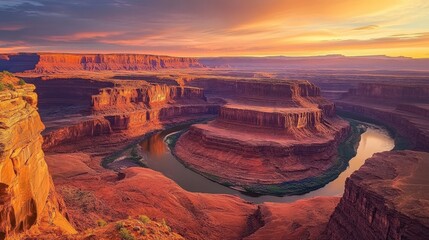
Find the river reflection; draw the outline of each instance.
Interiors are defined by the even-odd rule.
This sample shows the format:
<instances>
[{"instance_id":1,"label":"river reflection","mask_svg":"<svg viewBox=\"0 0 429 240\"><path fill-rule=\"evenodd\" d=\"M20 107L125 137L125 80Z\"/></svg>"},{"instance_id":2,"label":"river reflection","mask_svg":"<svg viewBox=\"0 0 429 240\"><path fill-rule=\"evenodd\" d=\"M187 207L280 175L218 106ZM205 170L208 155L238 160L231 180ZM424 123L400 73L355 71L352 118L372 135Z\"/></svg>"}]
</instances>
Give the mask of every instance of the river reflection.
<instances>
[{"instance_id":1,"label":"river reflection","mask_svg":"<svg viewBox=\"0 0 429 240\"><path fill-rule=\"evenodd\" d=\"M362 134L357 151L357 155L350 160L348 168L338 176L338 178L319 189L303 195L287 196L282 197L272 196L263 196L255 197L246 195L207 179L183 166L171 153L167 145L164 141L166 136L182 129L179 128L171 129L159 133L152 136L140 143L141 150L150 168L160 172L174 181L183 188L192 192L217 193L229 194L238 196L248 201L257 203L264 202L291 202L300 199L318 196L338 196L342 195L346 178L363 165L365 161L375 153L379 152L388 151L394 148L394 141L385 129L381 127L373 125L368 125L367 131Z\"/></svg>"}]
</instances>

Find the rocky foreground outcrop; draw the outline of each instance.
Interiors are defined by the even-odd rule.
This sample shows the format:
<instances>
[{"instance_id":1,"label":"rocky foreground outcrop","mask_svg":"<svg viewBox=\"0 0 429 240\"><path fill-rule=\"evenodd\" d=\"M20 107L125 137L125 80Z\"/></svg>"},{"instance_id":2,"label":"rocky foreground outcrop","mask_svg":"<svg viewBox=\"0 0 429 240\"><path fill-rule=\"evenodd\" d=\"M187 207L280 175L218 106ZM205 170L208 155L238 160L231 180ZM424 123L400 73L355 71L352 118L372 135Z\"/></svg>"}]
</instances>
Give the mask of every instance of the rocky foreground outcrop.
<instances>
[{"instance_id":1,"label":"rocky foreground outcrop","mask_svg":"<svg viewBox=\"0 0 429 240\"><path fill-rule=\"evenodd\" d=\"M348 123L336 117L334 105L320 96L320 90L314 85L306 81L237 81L229 84L232 88L228 88L228 92L219 91L216 84L212 89L205 80L201 82L197 81L189 84L208 86L212 97L223 98L226 103L221 108L217 119L207 124L201 124L193 125L186 133L181 136L175 145L174 152L186 165L213 180L229 186L252 192L274 194L280 194L288 192L284 187L286 182L306 180L321 175L338 163L337 150L339 143L347 137L350 129Z\"/></svg>"},{"instance_id":2,"label":"rocky foreground outcrop","mask_svg":"<svg viewBox=\"0 0 429 240\"><path fill-rule=\"evenodd\" d=\"M55 53L21 53L17 54L0 54L0 70L6 70L16 72L30 71L38 73L66 72L69 71L92 71L115 70L154 70L166 68L196 68L203 67L196 58L176 57L139 54L77 54Z\"/></svg>"},{"instance_id":3,"label":"rocky foreground outcrop","mask_svg":"<svg viewBox=\"0 0 429 240\"><path fill-rule=\"evenodd\" d=\"M344 194L330 219L328 226L322 239L366 239L370 240L381 239L429 239L429 179L427 175L429 168L429 152L397 151L380 153L367 160L364 165L347 179Z\"/></svg>"},{"instance_id":4,"label":"rocky foreground outcrop","mask_svg":"<svg viewBox=\"0 0 429 240\"><path fill-rule=\"evenodd\" d=\"M12 238L29 231L38 232L53 228L60 232L71 233L76 232L68 222L64 204L61 197L56 194L42 150L42 138L40 134L44 127L37 110L37 96L34 92L34 86L21 81L7 73L1 73L0 82L2 89L0 89L0 239Z\"/></svg>"},{"instance_id":5,"label":"rocky foreground outcrop","mask_svg":"<svg viewBox=\"0 0 429 240\"><path fill-rule=\"evenodd\" d=\"M128 217L144 214L159 222L163 219L173 231L178 233L187 239L206 239L210 240L225 239L229 240L242 239L295 239L299 236L306 236L310 239L316 239L324 230L331 214L339 201L339 197L323 197L299 201L288 204L279 204L269 203L258 205L247 202L235 196L220 194L193 193L186 191L160 173L147 168L134 167L123 170L120 177L111 171L94 171L86 166L92 157L82 153L48 155L47 160L56 185L64 197L74 221L82 232L92 232L98 237L96 223L98 219L103 219L109 223L119 221ZM69 164L62 164L65 160Z\"/></svg>"},{"instance_id":6,"label":"rocky foreground outcrop","mask_svg":"<svg viewBox=\"0 0 429 240\"><path fill-rule=\"evenodd\" d=\"M429 151L429 125L427 124L429 120L429 85L423 85L373 84L360 84L356 89L352 89L340 99L336 101L337 108L343 112L350 113L359 117L369 118L382 123L390 127L409 140L411 147L417 150Z\"/></svg>"}]
</instances>

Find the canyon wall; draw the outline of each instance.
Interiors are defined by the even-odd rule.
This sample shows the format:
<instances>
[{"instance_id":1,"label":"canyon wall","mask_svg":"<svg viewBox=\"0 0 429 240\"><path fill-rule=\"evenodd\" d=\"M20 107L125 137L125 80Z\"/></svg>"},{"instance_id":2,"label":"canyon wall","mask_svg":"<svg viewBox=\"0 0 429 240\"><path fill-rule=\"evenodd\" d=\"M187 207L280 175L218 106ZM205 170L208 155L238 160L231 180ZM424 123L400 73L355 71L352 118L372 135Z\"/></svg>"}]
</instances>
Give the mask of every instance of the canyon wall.
<instances>
[{"instance_id":1,"label":"canyon wall","mask_svg":"<svg viewBox=\"0 0 429 240\"><path fill-rule=\"evenodd\" d=\"M86 137L95 137L101 135L108 135L117 132L125 134L130 137L145 133L150 130L154 130L162 128L164 124L174 124L203 118L212 117L219 112L219 105L215 104L211 104L206 101L203 89L192 87L184 87L142 83L139 84L120 86L109 88L103 88L99 89L98 94L93 95L91 104L92 114L87 116L71 118L70 121L57 120L49 122L50 130L44 133L44 149L48 149L62 144L75 142Z\"/></svg>"},{"instance_id":2,"label":"canyon wall","mask_svg":"<svg viewBox=\"0 0 429 240\"><path fill-rule=\"evenodd\" d=\"M176 57L139 54L77 54L55 53L21 53L17 54L0 54L0 70L17 71L30 71L40 73L72 71L91 71L114 70L128 70L132 71L141 70L154 70L166 68L186 68L203 67L196 58Z\"/></svg>"},{"instance_id":3,"label":"canyon wall","mask_svg":"<svg viewBox=\"0 0 429 240\"><path fill-rule=\"evenodd\" d=\"M380 153L367 160L364 165L347 179L344 194L330 219L322 239L344 239L345 235L350 240L366 239L370 240L383 239L429 239L429 201L429 181L426 176L429 169L429 153L409 151L397 151Z\"/></svg>"},{"instance_id":4,"label":"canyon wall","mask_svg":"<svg viewBox=\"0 0 429 240\"><path fill-rule=\"evenodd\" d=\"M285 129L300 128L312 128L321 123L322 119L322 111L317 109L306 109L294 111L286 112L269 112L259 111L251 109L243 109L231 107L220 107L219 119L226 121L239 122L256 126L261 127L269 127Z\"/></svg>"},{"instance_id":5,"label":"canyon wall","mask_svg":"<svg viewBox=\"0 0 429 240\"><path fill-rule=\"evenodd\" d=\"M393 129L402 136L406 137L413 149L420 150L429 151L429 130L427 123L429 116L429 86L400 85L378 84L360 84L357 89L352 89L340 99L335 102L338 109L343 112L350 113L359 117L369 118L386 125Z\"/></svg>"},{"instance_id":6,"label":"canyon wall","mask_svg":"<svg viewBox=\"0 0 429 240\"><path fill-rule=\"evenodd\" d=\"M194 87L187 87L160 85L151 85L141 86L128 86L100 89L100 93L92 97L92 107L94 115L101 115L109 121L113 130L124 130L131 129L170 120L174 120L174 118L198 116L198 115L217 114L219 110L219 106L215 104L208 104L205 97L203 89Z\"/></svg>"},{"instance_id":7,"label":"canyon wall","mask_svg":"<svg viewBox=\"0 0 429 240\"><path fill-rule=\"evenodd\" d=\"M31 230L39 228L43 225L55 226L65 232L72 233L74 229L63 215L65 210L63 201L56 193L45 161L42 149L42 138L40 134L44 127L37 110L37 96L34 92L34 85L27 84L22 86L17 84L17 79L10 77L8 81L5 77L1 80L14 84L14 89L0 90L0 210L0 240Z\"/></svg>"},{"instance_id":8,"label":"canyon wall","mask_svg":"<svg viewBox=\"0 0 429 240\"><path fill-rule=\"evenodd\" d=\"M372 98L387 99L391 99L397 101L403 100L406 101L428 101L429 91L429 86L425 85L399 85L391 84L369 83L360 83L357 88L350 90L349 95L364 97Z\"/></svg>"},{"instance_id":9,"label":"canyon wall","mask_svg":"<svg viewBox=\"0 0 429 240\"><path fill-rule=\"evenodd\" d=\"M126 87L104 88L100 89L99 94L92 96L92 104L93 110L98 111L111 108L117 108L138 107L139 105L142 107L149 108L167 103L171 101L188 99L193 100L199 100L206 101L204 94L203 89L191 87L185 87L161 85L146 85L148 86L136 87Z\"/></svg>"},{"instance_id":10,"label":"canyon wall","mask_svg":"<svg viewBox=\"0 0 429 240\"><path fill-rule=\"evenodd\" d=\"M93 137L112 133L112 128L109 121L102 117L91 117L90 119L84 120L72 125L56 129L44 134L43 149L47 149L54 146L66 143L71 143L79 140L85 137Z\"/></svg>"}]
</instances>

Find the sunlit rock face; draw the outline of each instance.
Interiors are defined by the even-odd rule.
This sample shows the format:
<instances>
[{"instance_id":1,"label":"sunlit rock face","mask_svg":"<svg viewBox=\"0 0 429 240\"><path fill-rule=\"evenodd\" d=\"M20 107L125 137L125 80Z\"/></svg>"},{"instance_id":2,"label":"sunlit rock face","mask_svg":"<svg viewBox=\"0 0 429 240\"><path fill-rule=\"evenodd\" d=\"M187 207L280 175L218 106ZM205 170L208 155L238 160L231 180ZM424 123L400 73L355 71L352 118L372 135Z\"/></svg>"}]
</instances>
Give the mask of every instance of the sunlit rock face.
<instances>
[{"instance_id":1,"label":"sunlit rock face","mask_svg":"<svg viewBox=\"0 0 429 240\"><path fill-rule=\"evenodd\" d=\"M41 228L46 222L67 232L73 232L74 230L63 216L65 210L63 201L57 196L50 177L42 149L42 138L40 134L44 127L37 111L37 96L34 92L34 86L29 84L21 85L16 84L18 79L11 77L6 77L6 81L14 85L13 89L0 90L0 220L0 239L19 234L31 229Z\"/></svg>"},{"instance_id":2,"label":"sunlit rock face","mask_svg":"<svg viewBox=\"0 0 429 240\"><path fill-rule=\"evenodd\" d=\"M317 176L328 170L335 163L338 144L346 138L350 129L348 123L335 116L335 107L333 103L321 97L319 88L306 81L245 81L227 82L223 85L229 86L226 92L221 91L221 85L197 80L190 85L204 86L216 97L224 98L225 104L220 107L219 118L207 124L198 124L191 127L189 131L182 135L177 142L175 148L175 153L185 164L208 177L230 186L263 193L268 193L263 186L282 184L289 181L298 181Z\"/></svg>"},{"instance_id":3,"label":"sunlit rock face","mask_svg":"<svg viewBox=\"0 0 429 240\"><path fill-rule=\"evenodd\" d=\"M185 68L204 67L194 58L175 57L139 54L73 54L51 53L37 53L31 54L25 53L19 54L4 54L0 55L0 69L12 71L31 71L40 73L72 71L91 71L114 70L154 70L166 68Z\"/></svg>"},{"instance_id":4,"label":"sunlit rock face","mask_svg":"<svg viewBox=\"0 0 429 240\"><path fill-rule=\"evenodd\" d=\"M376 154L372 158L368 159L362 167L347 179L344 194L339 204L331 217L322 239L344 239L346 235L348 239L429 239L429 222L427 217L429 213L429 180L426 175L429 168L429 153L409 151L394 151Z\"/></svg>"},{"instance_id":5,"label":"sunlit rock face","mask_svg":"<svg viewBox=\"0 0 429 240\"><path fill-rule=\"evenodd\" d=\"M187 117L216 114L219 110L219 106L214 104L207 103L203 89L194 87L187 87L160 85L148 85L135 87L129 86L110 88L104 88L100 90L99 94L92 97L92 107L95 115L101 115L109 121L113 130L126 130L133 129L150 124L154 124L182 117Z\"/></svg>"},{"instance_id":6,"label":"sunlit rock face","mask_svg":"<svg viewBox=\"0 0 429 240\"><path fill-rule=\"evenodd\" d=\"M144 107L149 108L158 106L176 100L205 100L203 89L198 88L160 85L147 85L149 86L135 87L109 88L104 88L100 90L99 94L92 97L92 106L95 111L106 110L113 107L116 108L125 108L129 107L132 108Z\"/></svg>"}]
</instances>

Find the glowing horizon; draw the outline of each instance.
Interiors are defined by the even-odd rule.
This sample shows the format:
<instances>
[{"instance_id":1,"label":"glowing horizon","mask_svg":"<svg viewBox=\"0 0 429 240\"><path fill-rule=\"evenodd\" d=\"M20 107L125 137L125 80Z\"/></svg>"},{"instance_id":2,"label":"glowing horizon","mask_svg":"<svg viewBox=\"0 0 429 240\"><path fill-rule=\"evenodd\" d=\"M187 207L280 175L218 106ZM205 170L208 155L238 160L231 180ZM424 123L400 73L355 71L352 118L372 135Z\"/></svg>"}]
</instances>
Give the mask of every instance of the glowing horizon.
<instances>
[{"instance_id":1,"label":"glowing horizon","mask_svg":"<svg viewBox=\"0 0 429 240\"><path fill-rule=\"evenodd\" d=\"M102 1L75 1L67 3L50 0L5 0L0 2L0 52L56 52L79 53L136 53L160 55L199 57L258 56L315 56L339 54L347 56L369 56L378 55L429 58L429 2L422 0L363 0L359 1L351 0L336 1L332 0L301 1L283 0L219 0L131 1L120 0Z\"/></svg>"}]
</instances>

